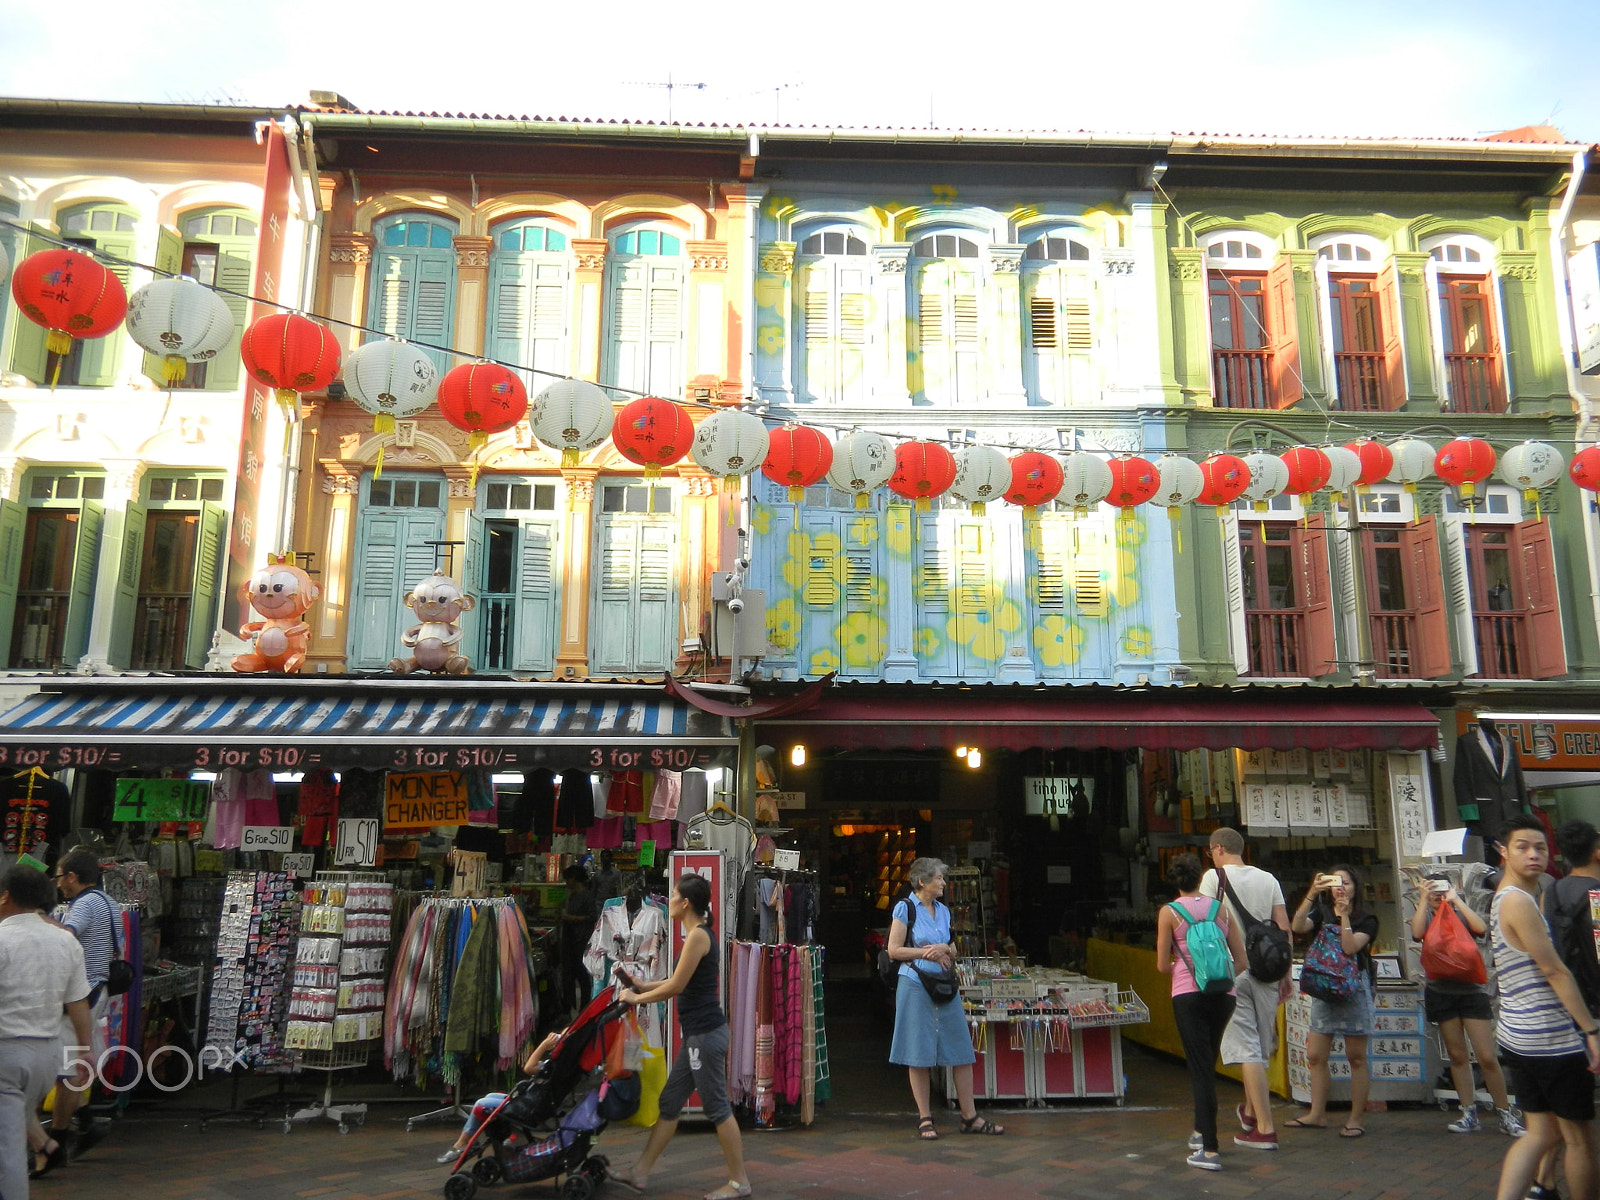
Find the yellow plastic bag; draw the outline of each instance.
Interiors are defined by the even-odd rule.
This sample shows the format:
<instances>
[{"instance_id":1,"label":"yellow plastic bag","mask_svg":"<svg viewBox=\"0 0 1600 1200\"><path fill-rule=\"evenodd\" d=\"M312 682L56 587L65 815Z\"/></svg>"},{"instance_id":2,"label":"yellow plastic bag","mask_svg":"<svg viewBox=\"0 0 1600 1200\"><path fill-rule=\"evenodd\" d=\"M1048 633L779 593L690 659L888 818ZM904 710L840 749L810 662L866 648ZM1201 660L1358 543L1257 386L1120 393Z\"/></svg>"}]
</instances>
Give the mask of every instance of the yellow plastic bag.
<instances>
[{"instance_id":1,"label":"yellow plastic bag","mask_svg":"<svg viewBox=\"0 0 1600 1200\"><path fill-rule=\"evenodd\" d=\"M638 1111L623 1123L647 1128L653 1126L659 1118L659 1097L667 1079L668 1067L664 1051L658 1047L644 1045L645 1054L638 1072L641 1084L641 1096Z\"/></svg>"}]
</instances>

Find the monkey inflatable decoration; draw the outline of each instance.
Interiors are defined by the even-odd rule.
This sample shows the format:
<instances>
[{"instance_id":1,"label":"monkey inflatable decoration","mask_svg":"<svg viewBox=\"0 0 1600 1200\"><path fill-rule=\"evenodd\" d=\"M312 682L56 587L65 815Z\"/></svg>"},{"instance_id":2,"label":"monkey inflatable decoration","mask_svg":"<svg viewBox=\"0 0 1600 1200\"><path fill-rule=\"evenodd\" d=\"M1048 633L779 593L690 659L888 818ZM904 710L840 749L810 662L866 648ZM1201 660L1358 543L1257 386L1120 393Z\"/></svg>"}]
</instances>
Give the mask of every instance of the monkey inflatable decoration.
<instances>
[{"instance_id":1,"label":"monkey inflatable decoration","mask_svg":"<svg viewBox=\"0 0 1600 1200\"><path fill-rule=\"evenodd\" d=\"M298 673L308 649L310 628L301 618L319 596L319 589L306 572L294 564L290 555L269 555L268 564L256 572L240 590L241 612L248 614L252 607L265 619L246 623L240 627L240 637L247 642L253 641L253 651L233 658L233 670L243 673Z\"/></svg>"},{"instance_id":2,"label":"monkey inflatable decoration","mask_svg":"<svg viewBox=\"0 0 1600 1200\"><path fill-rule=\"evenodd\" d=\"M405 631L401 638L403 646L412 651L412 657L391 659L390 670L397 674L407 674L421 670L437 674L465 675L469 670L469 661L459 650L463 634L458 622L462 613L474 607L474 598L464 594L449 575L437 572L420 581L406 597L405 604L413 610L421 623Z\"/></svg>"}]
</instances>

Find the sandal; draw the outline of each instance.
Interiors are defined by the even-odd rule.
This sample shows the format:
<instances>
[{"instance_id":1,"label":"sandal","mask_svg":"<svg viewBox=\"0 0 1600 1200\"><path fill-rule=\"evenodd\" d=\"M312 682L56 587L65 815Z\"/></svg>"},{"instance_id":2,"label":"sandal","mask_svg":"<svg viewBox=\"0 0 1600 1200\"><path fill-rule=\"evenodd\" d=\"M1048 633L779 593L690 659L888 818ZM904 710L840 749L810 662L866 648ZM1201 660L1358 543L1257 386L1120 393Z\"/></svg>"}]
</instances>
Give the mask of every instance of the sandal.
<instances>
[{"instance_id":1,"label":"sandal","mask_svg":"<svg viewBox=\"0 0 1600 1200\"><path fill-rule=\"evenodd\" d=\"M1317 1124L1307 1122L1300 1118L1295 1118L1283 1122L1284 1127L1288 1128L1318 1130L1327 1129L1326 1123Z\"/></svg>"},{"instance_id":2,"label":"sandal","mask_svg":"<svg viewBox=\"0 0 1600 1200\"><path fill-rule=\"evenodd\" d=\"M702 1200L742 1200L751 1196L753 1190L749 1184L740 1184L730 1179L726 1186L706 1194Z\"/></svg>"},{"instance_id":3,"label":"sandal","mask_svg":"<svg viewBox=\"0 0 1600 1200\"><path fill-rule=\"evenodd\" d=\"M1339 1136L1346 1139L1351 1139L1363 1137L1366 1132L1364 1128L1359 1126L1349 1126L1347 1125L1341 1128Z\"/></svg>"},{"instance_id":4,"label":"sandal","mask_svg":"<svg viewBox=\"0 0 1600 1200\"><path fill-rule=\"evenodd\" d=\"M67 1148L64 1142L51 1139L50 1144L53 1149L35 1151L32 1155L35 1164L28 1174L29 1179L43 1178L67 1161ZM43 1166L37 1165L42 1156Z\"/></svg>"},{"instance_id":5,"label":"sandal","mask_svg":"<svg viewBox=\"0 0 1600 1200\"><path fill-rule=\"evenodd\" d=\"M976 1114L971 1118L963 1118L960 1123L960 1133L967 1134L996 1136L1004 1134L1005 1130L1004 1126L996 1125L981 1115Z\"/></svg>"},{"instance_id":6,"label":"sandal","mask_svg":"<svg viewBox=\"0 0 1600 1200\"><path fill-rule=\"evenodd\" d=\"M936 1129L934 1117L929 1116L919 1118L917 1129L921 1140L939 1140L940 1136Z\"/></svg>"}]
</instances>

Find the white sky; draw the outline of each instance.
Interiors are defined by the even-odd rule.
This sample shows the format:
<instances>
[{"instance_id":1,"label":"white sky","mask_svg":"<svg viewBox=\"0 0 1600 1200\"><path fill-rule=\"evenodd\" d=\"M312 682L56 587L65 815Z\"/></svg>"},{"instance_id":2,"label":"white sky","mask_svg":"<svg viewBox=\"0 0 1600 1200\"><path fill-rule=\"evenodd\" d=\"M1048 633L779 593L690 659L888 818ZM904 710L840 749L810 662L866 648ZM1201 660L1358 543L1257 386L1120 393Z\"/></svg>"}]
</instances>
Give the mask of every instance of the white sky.
<instances>
[{"instance_id":1,"label":"white sky","mask_svg":"<svg viewBox=\"0 0 1600 1200\"><path fill-rule=\"evenodd\" d=\"M304 102L311 88L338 90L364 109L665 118L667 92L634 83L677 81L709 86L673 92L673 113L680 120L772 122L779 105L785 123L858 125L946 126L1242 133L1465 136L1553 120L1574 139L1600 140L1600 80L1591 64L1600 41L1600 4L1593 0L1546 0L1518 11L1493 0L1223 0L1204 6L1174 0L1016 7L932 0L910 7L695 5L681 9L631 0L558 6L489 0L472 7L433 3L268 5L230 0L75 1L70 10L33 0L0 0L0 95L277 105Z\"/></svg>"}]
</instances>

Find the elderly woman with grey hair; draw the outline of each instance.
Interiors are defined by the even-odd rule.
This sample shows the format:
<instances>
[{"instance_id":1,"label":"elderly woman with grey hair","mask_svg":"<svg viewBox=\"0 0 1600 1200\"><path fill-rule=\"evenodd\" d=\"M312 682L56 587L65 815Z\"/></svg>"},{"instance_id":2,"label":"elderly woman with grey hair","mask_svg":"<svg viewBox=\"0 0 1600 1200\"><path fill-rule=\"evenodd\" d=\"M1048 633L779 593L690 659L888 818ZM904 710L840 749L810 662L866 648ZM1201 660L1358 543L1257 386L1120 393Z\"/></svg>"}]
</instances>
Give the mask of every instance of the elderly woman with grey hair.
<instances>
[{"instance_id":1,"label":"elderly woman with grey hair","mask_svg":"<svg viewBox=\"0 0 1600 1200\"><path fill-rule=\"evenodd\" d=\"M1005 1129L976 1114L971 1077L975 1055L960 997L943 1004L934 1001L917 972L935 974L954 967L956 952L952 942L950 912L940 901L945 889L945 863L925 856L914 861L907 873L912 892L893 907L887 954L900 965L896 991L896 1014L890 1061L908 1068L909 1080L919 1115L918 1130L922 1140L938 1140L930 1103L930 1070L936 1067L952 1068L961 1115L961 1133L999 1135Z\"/></svg>"}]
</instances>

